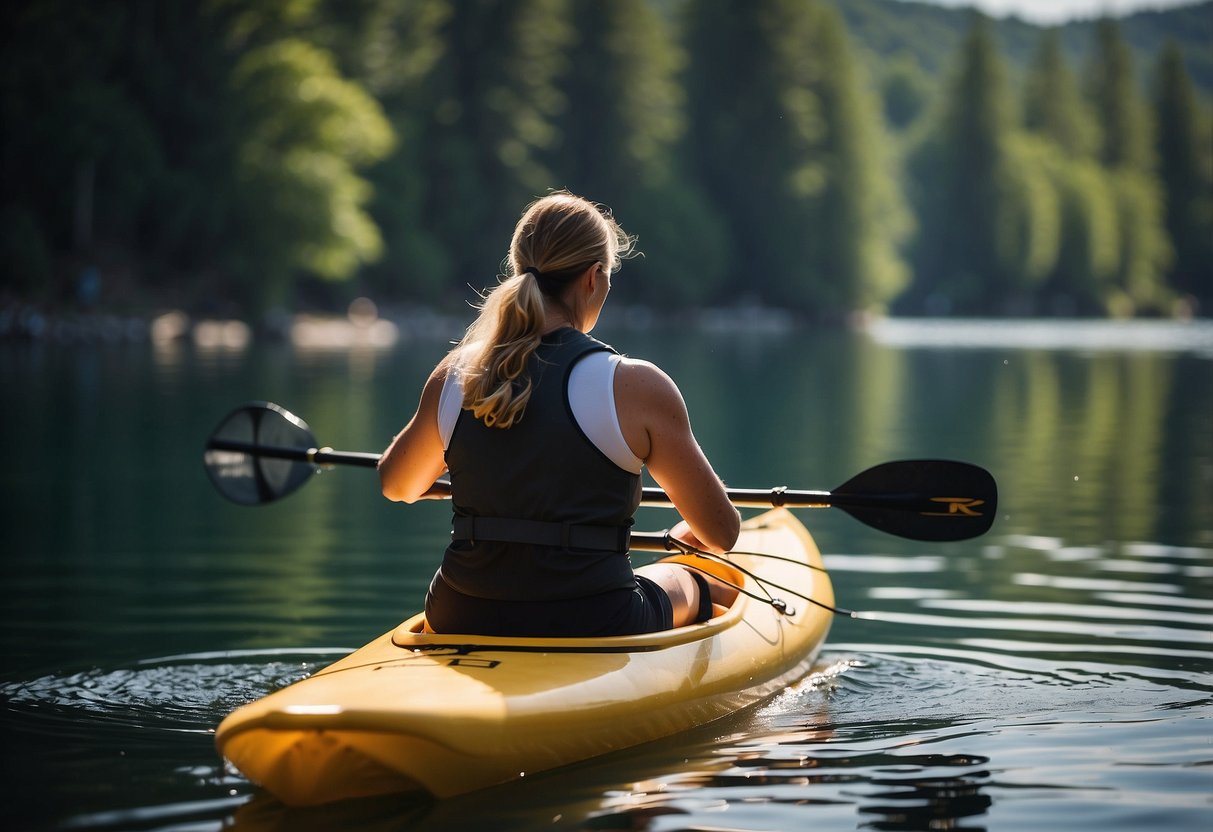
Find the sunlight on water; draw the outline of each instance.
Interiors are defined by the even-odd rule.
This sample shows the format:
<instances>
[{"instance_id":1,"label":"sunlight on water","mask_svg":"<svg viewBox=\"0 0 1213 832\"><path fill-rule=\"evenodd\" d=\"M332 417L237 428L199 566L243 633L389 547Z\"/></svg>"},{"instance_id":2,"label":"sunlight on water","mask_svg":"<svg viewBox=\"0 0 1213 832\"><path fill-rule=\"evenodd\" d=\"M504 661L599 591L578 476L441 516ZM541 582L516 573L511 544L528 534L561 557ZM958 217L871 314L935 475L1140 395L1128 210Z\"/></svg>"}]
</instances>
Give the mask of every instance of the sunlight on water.
<instances>
[{"instance_id":1,"label":"sunlight on water","mask_svg":"<svg viewBox=\"0 0 1213 832\"><path fill-rule=\"evenodd\" d=\"M877 343L895 347L1048 349L1057 350L1190 352L1206 357L1213 357L1213 321L1170 321L1032 320L892 319L875 319L865 330Z\"/></svg>"},{"instance_id":2,"label":"sunlight on water","mask_svg":"<svg viewBox=\"0 0 1213 832\"><path fill-rule=\"evenodd\" d=\"M184 832L199 830L218 829L218 824L205 818L233 812L249 799L245 796L233 796L224 798L139 807L110 812L101 812L75 816L67 820L62 827L67 829L160 829Z\"/></svg>"},{"instance_id":3,"label":"sunlight on water","mask_svg":"<svg viewBox=\"0 0 1213 832\"><path fill-rule=\"evenodd\" d=\"M849 653L760 711L743 732L720 738L709 768L652 777L604 803L598 816L605 828L625 828L625 819L687 815L721 818L712 828L762 828L758 807L783 803L813 807L818 828L843 828L865 819L878 828L952 828L966 818L985 814L995 799L1017 795L1029 804L1046 799L1059 780L1060 771L1075 761L1001 752L1002 747L1028 748L1032 734L1067 735L1067 742L1128 744L1169 719L1163 715L1146 721L1151 727L1141 729L1140 708L1155 696L1170 697L1158 684L1137 682L1132 693L1118 692L1095 674L1076 669L1060 675L1043 663L1021 667L984 667L979 655L955 651L946 659L908 659L868 652ZM1173 737L1174 745L1144 750L1127 766L1140 769L1163 766L1174 771L1206 759L1200 739ZM1167 783L1175 809L1201 807L1208 778L1194 770ZM1083 756L1083 785L1063 787L1094 799L1121 779ZM1056 710L1050 688L1057 683L1073 689L1067 710Z\"/></svg>"},{"instance_id":4,"label":"sunlight on water","mask_svg":"<svg viewBox=\"0 0 1213 832\"><path fill-rule=\"evenodd\" d=\"M227 711L309 674L354 646L390 629L419 606L449 531L450 505L397 506L380 499L372 473L328 471L289 499L257 511L227 505L213 493L199 459L203 438L231 408L252 397L278 400L308 419L320 442L351 450L380 450L415 409L417 389L446 345L443 339L360 353L258 346L238 351L177 342L172 352L0 350L5 382L24 393L23 407L0 409L15 477L4 480L6 581L0 642L7 659L0 686L10 826L20 829L186 830L279 829L441 830L796 829L1203 830L1209 818L1213 763L1207 727L1213 710L1213 380L1208 324L1078 326L1056 321L1024 328L912 322L863 335L785 331L736 338L627 334L626 345L677 377L696 420L696 434L731 485L828 488L881 460L930 457L969 459L991 469L1000 484L1000 511L992 533L978 540L939 544L893 538L834 511L801 513L824 551L839 605L863 612L836 620L814 673L762 706L663 741L515 783L465 801L394 800L289 812L217 758L212 732ZM647 508L643 528L669 526L670 515Z\"/></svg>"},{"instance_id":5,"label":"sunlight on water","mask_svg":"<svg viewBox=\"0 0 1213 832\"><path fill-rule=\"evenodd\" d=\"M944 570L943 558L928 556L902 556L858 555L830 554L827 558L827 567L832 572L857 572L868 574L934 573Z\"/></svg>"}]
</instances>

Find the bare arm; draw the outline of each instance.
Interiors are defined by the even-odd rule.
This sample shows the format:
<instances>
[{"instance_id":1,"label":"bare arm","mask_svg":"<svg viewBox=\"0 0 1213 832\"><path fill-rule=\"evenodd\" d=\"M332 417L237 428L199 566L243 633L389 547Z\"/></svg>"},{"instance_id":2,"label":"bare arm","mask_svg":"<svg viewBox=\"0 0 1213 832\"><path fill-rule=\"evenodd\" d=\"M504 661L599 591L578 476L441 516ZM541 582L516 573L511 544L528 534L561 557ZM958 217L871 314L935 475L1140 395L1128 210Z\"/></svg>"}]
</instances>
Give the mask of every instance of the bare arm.
<instances>
[{"instance_id":1,"label":"bare arm","mask_svg":"<svg viewBox=\"0 0 1213 832\"><path fill-rule=\"evenodd\" d=\"M446 375L445 368L440 366L431 374L424 387L416 413L406 426L394 439L382 456L378 465L383 495L391 500L411 503L423 498L434 482L446 469L442 441L438 426L439 400Z\"/></svg>"},{"instance_id":2,"label":"bare arm","mask_svg":"<svg viewBox=\"0 0 1213 832\"><path fill-rule=\"evenodd\" d=\"M740 525L739 514L729 500L724 487L693 435L686 406L681 393L671 378L655 366L647 362L625 359L617 369L615 377L616 403L624 438L637 456L644 460L653 478L667 493L685 521L691 534L689 542L716 553L727 551L736 543ZM686 539L686 529L676 527L675 535Z\"/></svg>"}]
</instances>

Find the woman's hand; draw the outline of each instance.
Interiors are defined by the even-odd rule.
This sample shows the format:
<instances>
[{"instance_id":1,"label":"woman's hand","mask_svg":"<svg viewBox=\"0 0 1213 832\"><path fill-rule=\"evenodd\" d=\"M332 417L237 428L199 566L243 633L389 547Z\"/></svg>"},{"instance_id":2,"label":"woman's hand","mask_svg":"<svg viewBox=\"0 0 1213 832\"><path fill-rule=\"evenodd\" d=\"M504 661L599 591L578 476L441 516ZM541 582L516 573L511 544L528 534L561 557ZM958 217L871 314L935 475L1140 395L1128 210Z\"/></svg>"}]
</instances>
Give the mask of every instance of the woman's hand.
<instances>
[{"instance_id":1,"label":"woman's hand","mask_svg":"<svg viewBox=\"0 0 1213 832\"><path fill-rule=\"evenodd\" d=\"M668 532L669 536L692 549L705 550L705 544L695 535L687 521L681 519Z\"/></svg>"}]
</instances>

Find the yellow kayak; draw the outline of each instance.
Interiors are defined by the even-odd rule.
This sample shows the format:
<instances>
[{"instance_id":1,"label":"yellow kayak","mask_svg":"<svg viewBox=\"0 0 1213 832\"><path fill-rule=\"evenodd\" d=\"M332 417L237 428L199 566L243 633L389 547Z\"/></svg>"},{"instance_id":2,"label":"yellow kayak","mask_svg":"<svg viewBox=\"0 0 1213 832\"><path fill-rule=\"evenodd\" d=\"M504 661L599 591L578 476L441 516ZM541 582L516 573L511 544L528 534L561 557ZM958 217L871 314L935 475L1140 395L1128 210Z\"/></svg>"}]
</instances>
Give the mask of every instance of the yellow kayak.
<instances>
[{"instance_id":1,"label":"yellow kayak","mask_svg":"<svg viewBox=\"0 0 1213 832\"><path fill-rule=\"evenodd\" d=\"M509 638L425 634L421 614L312 676L234 711L220 725L215 739L220 752L245 775L288 805L309 805L387 793L423 791L439 798L465 793L667 736L712 721L769 697L807 674L830 627L833 591L816 545L806 528L786 509L774 509L748 521L728 562L676 555L743 588L736 601L707 622L658 633L605 638Z\"/></svg>"}]
</instances>

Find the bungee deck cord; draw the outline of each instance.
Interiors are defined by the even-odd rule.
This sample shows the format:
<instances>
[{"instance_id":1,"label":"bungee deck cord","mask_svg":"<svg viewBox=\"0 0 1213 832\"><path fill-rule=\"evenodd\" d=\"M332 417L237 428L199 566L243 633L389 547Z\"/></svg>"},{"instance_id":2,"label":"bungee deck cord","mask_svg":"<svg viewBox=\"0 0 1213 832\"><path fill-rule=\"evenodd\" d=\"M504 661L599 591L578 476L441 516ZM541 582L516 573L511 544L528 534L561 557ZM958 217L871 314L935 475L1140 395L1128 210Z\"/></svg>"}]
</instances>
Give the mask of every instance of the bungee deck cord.
<instances>
[{"instance_id":1,"label":"bungee deck cord","mask_svg":"<svg viewBox=\"0 0 1213 832\"><path fill-rule=\"evenodd\" d=\"M732 554L766 558L790 563L813 570L827 572L823 568L810 564L801 563L787 557L766 553L734 550L721 555L703 550L667 535L669 544L683 554L721 562L736 570L752 580L765 593L765 597L723 578L707 569L686 563L682 565L705 575L759 602L768 604L784 615L794 615L796 610L785 601L772 595L771 590L793 595L832 613L851 618L860 617L855 611L824 603L790 588L760 577L729 559L727 555Z\"/></svg>"}]
</instances>

